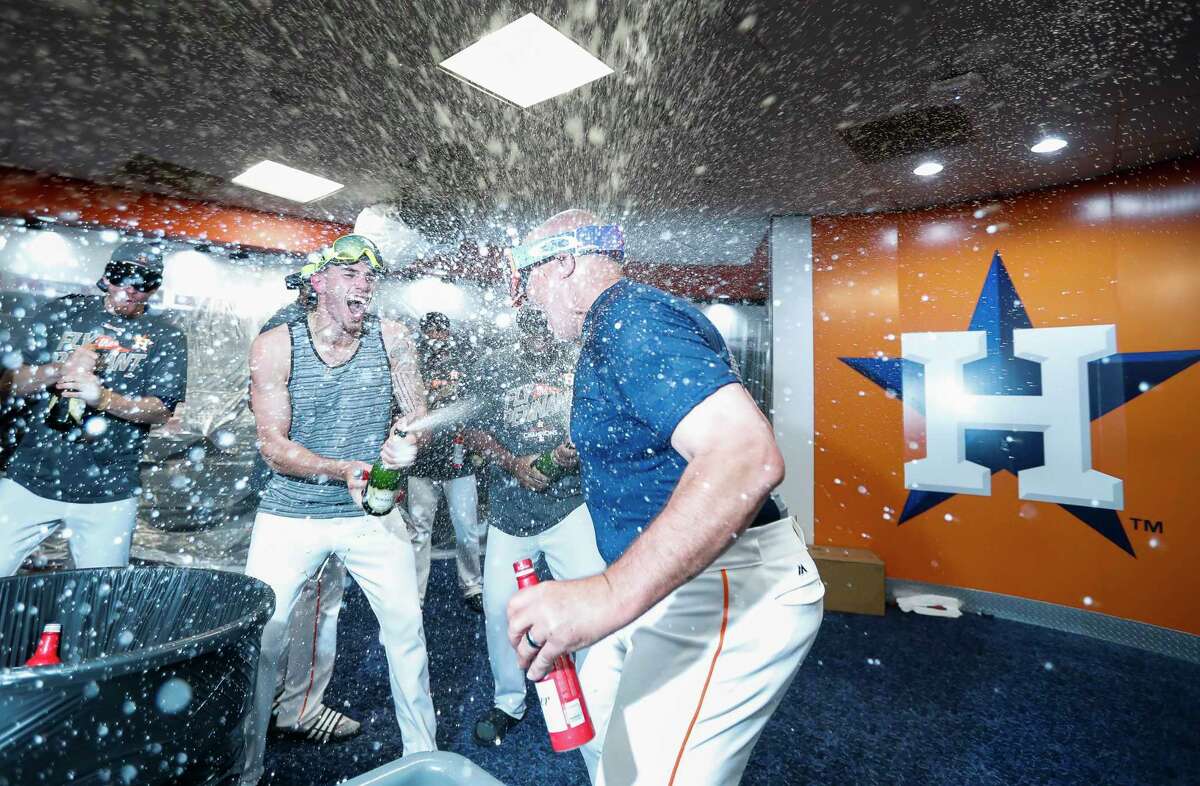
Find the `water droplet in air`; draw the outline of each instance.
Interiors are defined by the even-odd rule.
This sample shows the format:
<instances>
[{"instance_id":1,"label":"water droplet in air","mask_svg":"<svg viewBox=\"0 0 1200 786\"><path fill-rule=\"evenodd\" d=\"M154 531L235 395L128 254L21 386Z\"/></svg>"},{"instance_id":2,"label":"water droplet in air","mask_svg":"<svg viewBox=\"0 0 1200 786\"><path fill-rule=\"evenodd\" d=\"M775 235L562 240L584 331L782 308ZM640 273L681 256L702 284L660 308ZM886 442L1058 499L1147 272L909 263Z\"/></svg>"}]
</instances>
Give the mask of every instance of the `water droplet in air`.
<instances>
[{"instance_id":1,"label":"water droplet in air","mask_svg":"<svg viewBox=\"0 0 1200 786\"><path fill-rule=\"evenodd\" d=\"M156 706L160 712L170 715L176 714L187 708L192 698L192 690L186 681L176 676L162 683L156 694Z\"/></svg>"}]
</instances>

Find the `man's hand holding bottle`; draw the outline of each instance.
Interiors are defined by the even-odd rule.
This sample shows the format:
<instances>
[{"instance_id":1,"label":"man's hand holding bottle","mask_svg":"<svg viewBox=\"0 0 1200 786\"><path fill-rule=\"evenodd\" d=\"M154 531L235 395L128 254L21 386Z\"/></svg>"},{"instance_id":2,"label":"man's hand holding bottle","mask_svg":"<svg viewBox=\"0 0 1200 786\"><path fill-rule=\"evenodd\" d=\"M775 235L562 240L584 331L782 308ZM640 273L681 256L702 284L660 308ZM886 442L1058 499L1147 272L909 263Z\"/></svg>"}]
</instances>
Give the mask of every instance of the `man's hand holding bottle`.
<instances>
[{"instance_id":1,"label":"man's hand holding bottle","mask_svg":"<svg viewBox=\"0 0 1200 786\"><path fill-rule=\"evenodd\" d=\"M569 439L555 448L552 455L555 462L564 470L569 472L576 471L579 465L579 459L577 449Z\"/></svg>"},{"instance_id":2,"label":"man's hand holding bottle","mask_svg":"<svg viewBox=\"0 0 1200 786\"><path fill-rule=\"evenodd\" d=\"M410 467L416 460L418 452L418 435L414 432L407 431L406 424L397 423L393 427L381 450L380 459L385 466L390 469L402 469Z\"/></svg>"},{"instance_id":3,"label":"man's hand holding bottle","mask_svg":"<svg viewBox=\"0 0 1200 786\"><path fill-rule=\"evenodd\" d=\"M579 465L578 454L573 444L569 440L542 454L532 454L521 456L511 456L502 464L503 468L513 475L524 488L537 492L543 492L562 475L576 471Z\"/></svg>"},{"instance_id":4,"label":"man's hand holding bottle","mask_svg":"<svg viewBox=\"0 0 1200 786\"><path fill-rule=\"evenodd\" d=\"M375 466L390 473L410 467L417 459L417 433L407 431L404 424L397 422L393 427L388 438L382 446L380 456ZM343 463L343 472L342 476L352 497L357 504L364 507L364 499L374 467L369 463L361 461L348 461Z\"/></svg>"},{"instance_id":5,"label":"man's hand holding bottle","mask_svg":"<svg viewBox=\"0 0 1200 786\"><path fill-rule=\"evenodd\" d=\"M63 398L79 398L89 406L95 407L101 398L102 384L95 371L100 358L93 345L87 344L74 349L62 365L60 375L55 387L62 392Z\"/></svg>"},{"instance_id":6,"label":"man's hand holding bottle","mask_svg":"<svg viewBox=\"0 0 1200 786\"><path fill-rule=\"evenodd\" d=\"M361 507L363 503L363 495L367 485L367 481L372 465L361 461L347 461L342 463L344 467L342 479L345 483L354 502Z\"/></svg>"},{"instance_id":7,"label":"man's hand holding bottle","mask_svg":"<svg viewBox=\"0 0 1200 786\"><path fill-rule=\"evenodd\" d=\"M508 456L501 465L509 473L526 489L537 492L544 492L552 481L533 466L540 457L537 453L520 456Z\"/></svg>"}]
</instances>

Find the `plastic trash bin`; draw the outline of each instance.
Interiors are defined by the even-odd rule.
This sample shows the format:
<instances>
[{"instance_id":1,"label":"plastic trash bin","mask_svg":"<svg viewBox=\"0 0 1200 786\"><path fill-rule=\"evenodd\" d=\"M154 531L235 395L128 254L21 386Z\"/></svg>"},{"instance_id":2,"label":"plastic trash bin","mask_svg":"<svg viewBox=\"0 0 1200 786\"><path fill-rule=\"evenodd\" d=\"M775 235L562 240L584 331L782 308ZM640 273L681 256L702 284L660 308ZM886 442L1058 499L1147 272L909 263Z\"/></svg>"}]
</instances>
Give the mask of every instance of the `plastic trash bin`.
<instances>
[{"instance_id":1,"label":"plastic trash bin","mask_svg":"<svg viewBox=\"0 0 1200 786\"><path fill-rule=\"evenodd\" d=\"M340 786L505 786L503 784L463 756L451 752L438 751L414 754L392 762L345 782Z\"/></svg>"},{"instance_id":2,"label":"plastic trash bin","mask_svg":"<svg viewBox=\"0 0 1200 786\"><path fill-rule=\"evenodd\" d=\"M77 783L196 784L233 784L240 773L244 742L243 721L250 709L262 627L275 606L272 591L262 582L236 573L168 567L138 567L55 572L0 579L0 786ZM61 623L60 666L24 667L45 623Z\"/></svg>"}]
</instances>

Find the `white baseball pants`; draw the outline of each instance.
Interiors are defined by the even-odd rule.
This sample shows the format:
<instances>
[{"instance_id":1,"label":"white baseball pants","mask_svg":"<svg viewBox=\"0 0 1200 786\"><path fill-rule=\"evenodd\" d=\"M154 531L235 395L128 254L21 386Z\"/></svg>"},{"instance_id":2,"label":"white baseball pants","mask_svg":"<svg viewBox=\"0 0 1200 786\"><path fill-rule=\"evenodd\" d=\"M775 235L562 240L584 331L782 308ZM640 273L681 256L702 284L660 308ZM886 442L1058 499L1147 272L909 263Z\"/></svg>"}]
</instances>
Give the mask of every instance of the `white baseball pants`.
<instances>
[{"instance_id":1,"label":"white baseball pants","mask_svg":"<svg viewBox=\"0 0 1200 786\"><path fill-rule=\"evenodd\" d=\"M246 761L242 776L243 784L256 784L263 772L263 755L279 660L287 634L289 620L300 591L331 554L338 557L366 595L381 627L397 721L400 728L405 754L435 750L436 721L429 686L428 658L417 591L415 565L403 512L399 508L384 517L363 516L325 519L288 518L260 511L256 517L245 573L266 582L275 593L276 609L264 629L256 686L254 711L248 721Z\"/></svg>"},{"instance_id":2,"label":"white baseball pants","mask_svg":"<svg viewBox=\"0 0 1200 786\"><path fill-rule=\"evenodd\" d=\"M513 717L523 717L526 709L526 677L517 664L516 654L508 639L507 603L517 589L512 563L524 558L536 559L543 554L555 579L575 579L597 574L604 570L605 564L597 548L592 520L585 505L581 505L545 532L527 537L517 537L505 533L493 526L489 528L484 573L484 600L489 661L494 682L494 705ZM583 650L575 654L577 667L582 663L587 651Z\"/></svg>"},{"instance_id":3,"label":"white baseball pants","mask_svg":"<svg viewBox=\"0 0 1200 786\"><path fill-rule=\"evenodd\" d=\"M347 573L339 559L330 557L314 579L305 582L293 610L289 624L286 661L276 722L281 727L294 728L311 720L319 710L332 675L337 643L337 619L342 603Z\"/></svg>"},{"instance_id":4,"label":"white baseball pants","mask_svg":"<svg viewBox=\"0 0 1200 786\"><path fill-rule=\"evenodd\" d=\"M132 533L136 524L137 497L110 502L96 503L69 503L38 496L9 478L0 482L0 576L13 576L32 551L61 525L67 530L67 540L75 568L122 567L128 565Z\"/></svg>"},{"instance_id":5,"label":"white baseball pants","mask_svg":"<svg viewBox=\"0 0 1200 786\"><path fill-rule=\"evenodd\" d=\"M408 506L411 519L410 532L416 561L420 603L423 605L431 567L431 538L440 493L446 496L449 515L456 534L458 581L464 598L480 594L482 590L480 555L481 532L478 517L478 501L475 475L444 481L412 477L408 478Z\"/></svg>"},{"instance_id":6,"label":"white baseball pants","mask_svg":"<svg viewBox=\"0 0 1200 786\"><path fill-rule=\"evenodd\" d=\"M823 612L824 587L793 518L748 530L703 573L681 586L631 624L592 646L579 676L598 735L582 752L595 786L732 786L738 783L760 733L787 690L816 637Z\"/></svg>"}]
</instances>

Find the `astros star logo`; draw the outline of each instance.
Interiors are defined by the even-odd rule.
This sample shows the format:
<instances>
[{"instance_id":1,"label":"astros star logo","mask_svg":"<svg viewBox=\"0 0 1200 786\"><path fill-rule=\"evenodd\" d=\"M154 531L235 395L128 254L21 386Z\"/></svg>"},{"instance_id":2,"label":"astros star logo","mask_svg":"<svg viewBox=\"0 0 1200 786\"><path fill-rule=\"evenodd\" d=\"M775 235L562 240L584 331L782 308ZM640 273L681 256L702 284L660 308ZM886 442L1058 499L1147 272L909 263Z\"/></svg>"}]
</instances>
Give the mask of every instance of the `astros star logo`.
<instances>
[{"instance_id":1,"label":"astros star logo","mask_svg":"<svg viewBox=\"0 0 1200 786\"><path fill-rule=\"evenodd\" d=\"M147 351L153 342L147 335L138 335L133 338L132 346L135 351L142 352Z\"/></svg>"},{"instance_id":2,"label":"astros star logo","mask_svg":"<svg viewBox=\"0 0 1200 786\"><path fill-rule=\"evenodd\" d=\"M989 494L991 475L1004 470L1018 475L1023 499L1058 501L1061 507L1132 557L1136 555L1117 513L1122 506L1121 481L1090 469L1090 440L1087 424L1120 407L1199 361L1200 350L1129 353L1115 353L1115 328L1111 326L1035 329L997 250L967 330L974 333L904 334L906 358L840 358L844 363L894 395L926 419L927 457L905 465L906 485L910 490L898 523L902 525L959 493ZM1086 369L1072 366L1071 350L1061 339L1077 336L1094 341L1078 355L1086 359ZM945 413L958 401L992 415ZM1065 490L1061 496L1046 487L1056 481L1074 483L1085 491ZM1078 414L1074 429L1062 422L1063 412ZM1080 394L1072 401L1071 372L1077 375ZM933 472L953 476L941 482L924 482ZM936 354L944 349L954 355L950 363ZM960 491L930 490L935 485ZM1114 343L1111 350L1104 349L1106 338ZM946 391L955 384L961 391ZM935 458L935 423L938 433Z\"/></svg>"}]
</instances>

